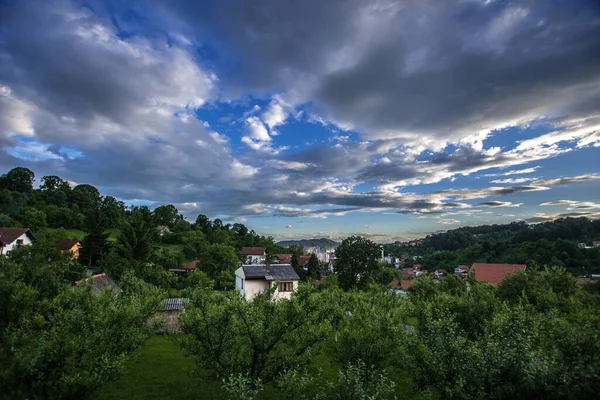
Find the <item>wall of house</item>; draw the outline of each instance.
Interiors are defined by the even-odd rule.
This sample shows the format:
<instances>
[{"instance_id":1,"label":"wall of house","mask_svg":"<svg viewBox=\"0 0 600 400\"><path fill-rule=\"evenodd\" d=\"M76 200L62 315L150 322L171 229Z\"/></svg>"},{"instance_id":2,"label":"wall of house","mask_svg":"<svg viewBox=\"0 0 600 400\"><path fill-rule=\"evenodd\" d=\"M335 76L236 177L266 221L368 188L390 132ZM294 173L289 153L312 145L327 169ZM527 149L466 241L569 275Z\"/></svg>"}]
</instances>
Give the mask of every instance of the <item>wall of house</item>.
<instances>
[{"instance_id":1,"label":"wall of house","mask_svg":"<svg viewBox=\"0 0 600 400\"><path fill-rule=\"evenodd\" d=\"M294 292L298 289L299 281L295 280L297 281L292 281L293 283L293 291L289 292L279 292L279 290L276 290L273 296L274 299L290 299L293 292ZM277 282L272 282L271 285L274 286L279 283Z\"/></svg>"},{"instance_id":2,"label":"wall of house","mask_svg":"<svg viewBox=\"0 0 600 400\"><path fill-rule=\"evenodd\" d=\"M245 280L244 283L243 295L246 300L251 300L255 296L260 293L267 290L269 286L267 281L260 279L254 279L250 280Z\"/></svg>"},{"instance_id":3,"label":"wall of house","mask_svg":"<svg viewBox=\"0 0 600 400\"><path fill-rule=\"evenodd\" d=\"M266 259L264 255L249 255L251 256L246 256L246 263L249 264L264 264Z\"/></svg>"},{"instance_id":4,"label":"wall of house","mask_svg":"<svg viewBox=\"0 0 600 400\"><path fill-rule=\"evenodd\" d=\"M31 239L25 234L21 235L21 236L11 243L5 246L2 250L2 254L6 254L18 246L18 244L17 244L19 240L23 240L22 246L23 245L31 245L32 243Z\"/></svg>"}]
</instances>

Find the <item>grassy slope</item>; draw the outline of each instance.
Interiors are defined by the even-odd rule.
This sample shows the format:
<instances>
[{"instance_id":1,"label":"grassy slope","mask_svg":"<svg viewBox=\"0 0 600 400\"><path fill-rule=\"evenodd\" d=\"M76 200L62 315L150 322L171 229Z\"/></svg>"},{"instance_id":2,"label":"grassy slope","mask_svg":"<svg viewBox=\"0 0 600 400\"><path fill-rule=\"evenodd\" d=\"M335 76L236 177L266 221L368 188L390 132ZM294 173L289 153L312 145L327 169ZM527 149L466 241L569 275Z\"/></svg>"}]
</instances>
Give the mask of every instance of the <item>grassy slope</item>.
<instances>
[{"instance_id":1,"label":"grassy slope","mask_svg":"<svg viewBox=\"0 0 600 400\"><path fill-rule=\"evenodd\" d=\"M164 400L175 399L179 400L192 399L228 399L227 394L222 388L222 383L210 378L193 375L195 365L192 359L185 357L184 353L173 339L166 336L154 336L139 350L135 354L126 366L124 375L118 380L105 385L97 395L96 400L120 399L145 400L159 399ZM335 379L337 372L337 366L327 357L322 354L316 357L311 369L316 370L321 368L323 375L326 379ZM418 398L410 389L410 379L404 376L392 375L398 384L397 391L398 396L403 399ZM267 385L265 389L259 394L259 399L275 399L284 398L271 385Z\"/></svg>"}]
</instances>

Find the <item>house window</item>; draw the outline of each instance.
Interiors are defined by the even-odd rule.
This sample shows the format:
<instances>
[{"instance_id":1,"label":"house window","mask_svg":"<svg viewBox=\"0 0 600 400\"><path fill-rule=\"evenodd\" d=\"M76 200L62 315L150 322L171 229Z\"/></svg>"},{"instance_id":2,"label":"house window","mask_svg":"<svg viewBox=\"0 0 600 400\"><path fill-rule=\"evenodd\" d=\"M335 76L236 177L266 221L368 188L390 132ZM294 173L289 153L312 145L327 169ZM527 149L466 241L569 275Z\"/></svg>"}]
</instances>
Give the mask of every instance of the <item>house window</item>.
<instances>
[{"instance_id":1,"label":"house window","mask_svg":"<svg viewBox=\"0 0 600 400\"><path fill-rule=\"evenodd\" d=\"M293 282L280 282L279 285L278 291L281 292L289 292L293 291Z\"/></svg>"},{"instance_id":2,"label":"house window","mask_svg":"<svg viewBox=\"0 0 600 400\"><path fill-rule=\"evenodd\" d=\"M23 239L17 239L16 243L18 244L16 245L22 245L24 243Z\"/></svg>"}]
</instances>

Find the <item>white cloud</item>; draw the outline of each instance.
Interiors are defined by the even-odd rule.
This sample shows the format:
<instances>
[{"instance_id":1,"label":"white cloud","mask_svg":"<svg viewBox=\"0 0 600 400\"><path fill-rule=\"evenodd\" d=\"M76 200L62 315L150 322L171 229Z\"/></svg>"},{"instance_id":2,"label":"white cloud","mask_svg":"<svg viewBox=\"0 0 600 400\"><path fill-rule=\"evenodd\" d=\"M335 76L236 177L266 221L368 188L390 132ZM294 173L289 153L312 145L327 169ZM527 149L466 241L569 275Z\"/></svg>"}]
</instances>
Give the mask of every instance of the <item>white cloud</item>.
<instances>
[{"instance_id":1,"label":"white cloud","mask_svg":"<svg viewBox=\"0 0 600 400\"><path fill-rule=\"evenodd\" d=\"M535 178L506 178L508 179L492 180L491 183L502 184L515 184L528 182L534 179Z\"/></svg>"},{"instance_id":2,"label":"white cloud","mask_svg":"<svg viewBox=\"0 0 600 400\"><path fill-rule=\"evenodd\" d=\"M460 224L461 222L461 221L454 219L441 219L437 221L437 224L444 225L453 225Z\"/></svg>"}]
</instances>

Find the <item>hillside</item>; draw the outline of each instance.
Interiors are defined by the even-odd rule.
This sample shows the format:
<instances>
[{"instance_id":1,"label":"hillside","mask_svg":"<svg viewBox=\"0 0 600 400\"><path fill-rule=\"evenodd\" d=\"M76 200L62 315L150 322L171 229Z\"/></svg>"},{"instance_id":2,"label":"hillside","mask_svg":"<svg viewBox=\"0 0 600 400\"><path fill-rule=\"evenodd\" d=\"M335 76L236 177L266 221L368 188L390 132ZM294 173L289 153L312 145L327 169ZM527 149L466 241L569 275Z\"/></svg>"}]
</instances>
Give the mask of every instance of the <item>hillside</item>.
<instances>
[{"instance_id":1,"label":"hillside","mask_svg":"<svg viewBox=\"0 0 600 400\"><path fill-rule=\"evenodd\" d=\"M311 247L332 248L336 248L339 244L339 243L327 238L321 238L319 239L314 239L292 240L288 240L277 242L277 245L284 247L298 246L301 247Z\"/></svg>"}]
</instances>

